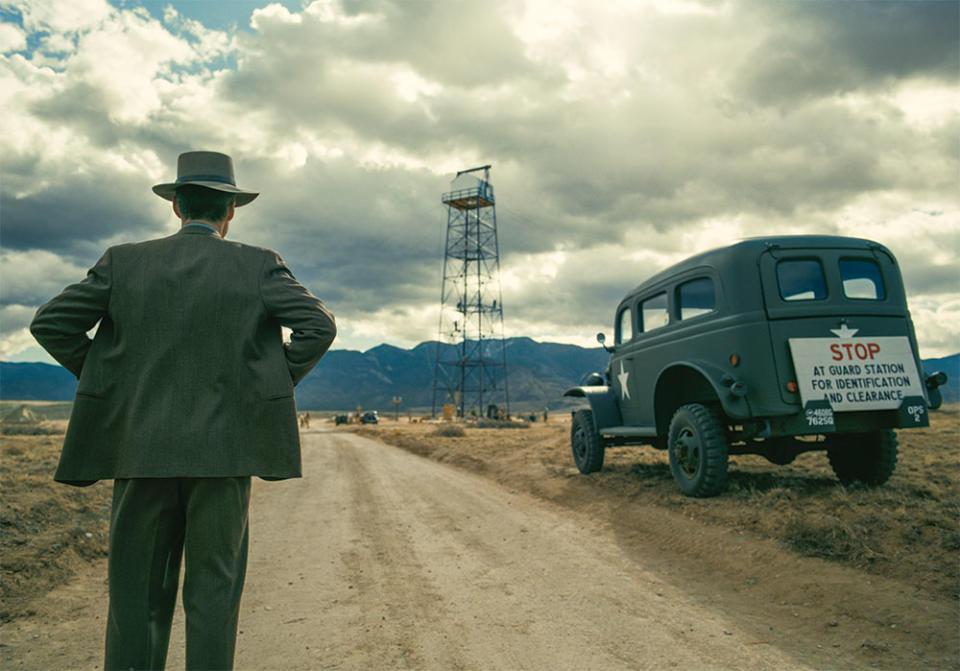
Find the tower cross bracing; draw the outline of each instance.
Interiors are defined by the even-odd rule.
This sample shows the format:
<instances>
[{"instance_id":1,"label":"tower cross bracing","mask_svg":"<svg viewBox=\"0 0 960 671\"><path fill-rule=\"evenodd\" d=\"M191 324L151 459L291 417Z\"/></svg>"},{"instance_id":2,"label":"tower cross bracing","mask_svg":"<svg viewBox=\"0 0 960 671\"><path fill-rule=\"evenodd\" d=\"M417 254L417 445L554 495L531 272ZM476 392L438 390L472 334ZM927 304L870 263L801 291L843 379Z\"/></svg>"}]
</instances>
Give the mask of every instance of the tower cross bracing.
<instances>
[{"instance_id":1,"label":"tower cross bracing","mask_svg":"<svg viewBox=\"0 0 960 671\"><path fill-rule=\"evenodd\" d=\"M458 417L479 416L500 411L509 415L506 360L503 333L503 315L495 202L488 166L458 172L450 191L441 198L447 209L447 224L441 295L441 310L434 379L433 413L446 404L454 405ZM482 171L483 179L476 177Z\"/></svg>"}]
</instances>

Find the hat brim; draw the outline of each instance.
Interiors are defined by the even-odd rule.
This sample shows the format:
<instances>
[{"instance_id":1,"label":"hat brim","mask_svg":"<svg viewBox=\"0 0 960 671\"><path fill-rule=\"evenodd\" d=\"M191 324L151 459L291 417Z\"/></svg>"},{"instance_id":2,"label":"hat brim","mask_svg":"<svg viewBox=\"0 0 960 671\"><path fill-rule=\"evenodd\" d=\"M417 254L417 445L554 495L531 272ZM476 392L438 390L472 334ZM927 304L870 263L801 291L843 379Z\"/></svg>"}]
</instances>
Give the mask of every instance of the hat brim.
<instances>
[{"instance_id":1,"label":"hat brim","mask_svg":"<svg viewBox=\"0 0 960 671\"><path fill-rule=\"evenodd\" d=\"M236 195L235 205L238 207L251 203L259 194L259 192L246 191L225 183L212 181L189 181L187 182L158 184L152 187L153 192L162 198L169 201L173 200L178 187L188 184L204 187Z\"/></svg>"}]
</instances>

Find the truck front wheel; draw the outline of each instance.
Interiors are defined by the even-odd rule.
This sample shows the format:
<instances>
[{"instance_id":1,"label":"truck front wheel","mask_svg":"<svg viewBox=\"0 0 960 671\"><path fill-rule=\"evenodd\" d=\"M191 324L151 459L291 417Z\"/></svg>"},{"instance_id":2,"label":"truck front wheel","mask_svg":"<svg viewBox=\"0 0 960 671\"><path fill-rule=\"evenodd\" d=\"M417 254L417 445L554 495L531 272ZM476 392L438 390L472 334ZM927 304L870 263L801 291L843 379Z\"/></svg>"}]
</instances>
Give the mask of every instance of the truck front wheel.
<instances>
[{"instance_id":1,"label":"truck front wheel","mask_svg":"<svg viewBox=\"0 0 960 671\"><path fill-rule=\"evenodd\" d=\"M584 409L575 411L572 418L571 431L571 446L574 460L580 472L586 474L600 470L603 465L605 448L602 439L595 426L592 411Z\"/></svg>"},{"instance_id":2,"label":"truck front wheel","mask_svg":"<svg viewBox=\"0 0 960 671\"><path fill-rule=\"evenodd\" d=\"M891 476L897 463L898 443L895 432L890 429L870 432L850 434L829 435L827 439L827 455L831 466L838 479L845 485L860 482L873 486L884 484Z\"/></svg>"},{"instance_id":3,"label":"truck front wheel","mask_svg":"<svg viewBox=\"0 0 960 671\"><path fill-rule=\"evenodd\" d=\"M693 497L710 497L720 493L726 488L728 463L728 445L725 426L717 412L701 404L687 404L679 408L674 414L670 424L668 439L669 458L672 474L684 494Z\"/></svg>"}]
</instances>

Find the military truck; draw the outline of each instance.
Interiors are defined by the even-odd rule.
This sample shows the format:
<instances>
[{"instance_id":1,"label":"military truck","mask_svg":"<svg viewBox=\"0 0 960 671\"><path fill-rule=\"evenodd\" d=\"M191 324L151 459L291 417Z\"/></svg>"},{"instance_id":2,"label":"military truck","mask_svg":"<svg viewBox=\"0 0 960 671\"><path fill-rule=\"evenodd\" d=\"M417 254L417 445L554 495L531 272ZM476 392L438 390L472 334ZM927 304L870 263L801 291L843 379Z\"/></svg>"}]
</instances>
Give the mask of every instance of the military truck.
<instances>
[{"instance_id":1,"label":"military truck","mask_svg":"<svg viewBox=\"0 0 960 671\"><path fill-rule=\"evenodd\" d=\"M647 445L668 451L672 474L684 495L699 497L715 496L726 488L729 455L760 454L775 464L789 464L802 452L823 450L840 482L882 485L895 470L898 443L894 429L929 426L928 409L940 407L939 387L947 381L944 372L923 373L901 275L894 255L885 246L869 240L835 236L789 236L750 239L691 257L651 277L626 295L616 309L612 346L601 333L596 337L611 355L605 374L593 373L583 385L567 390L564 396L583 397L590 407L573 411L570 444L579 472L586 474L601 470L607 445Z\"/></svg>"}]
</instances>

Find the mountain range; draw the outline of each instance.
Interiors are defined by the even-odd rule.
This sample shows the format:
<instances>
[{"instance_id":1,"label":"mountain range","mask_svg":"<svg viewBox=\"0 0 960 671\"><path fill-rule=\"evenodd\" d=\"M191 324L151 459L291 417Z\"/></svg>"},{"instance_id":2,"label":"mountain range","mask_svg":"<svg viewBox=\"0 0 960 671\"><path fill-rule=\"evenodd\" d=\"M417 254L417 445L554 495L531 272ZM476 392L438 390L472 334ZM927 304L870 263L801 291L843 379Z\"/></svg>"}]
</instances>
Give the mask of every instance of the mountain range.
<instances>
[{"instance_id":1,"label":"mountain range","mask_svg":"<svg viewBox=\"0 0 960 671\"><path fill-rule=\"evenodd\" d=\"M433 377L438 343L429 341L408 350L384 344L363 352L348 350L330 350L318 365L295 389L299 409L320 410L354 410L357 406L388 412L394 409L393 397L402 397L401 410L429 410L433 401ZM601 348L584 348L572 345L535 341L529 338L510 338L505 341L508 370L508 388L512 411L542 411L545 407L558 408L570 405L570 401L561 397L564 390L583 381L588 374L605 369L609 355ZM71 401L76 388L76 378L60 366L41 363L22 363L0 362L0 400Z\"/></svg>"},{"instance_id":2,"label":"mountain range","mask_svg":"<svg viewBox=\"0 0 960 671\"><path fill-rule=\"evenodd\" d=\"M363 352L348 350L331 350L296 388L298 408L313 410L354 410L357 406L388 412L394 410L393 397L402 397L401 411L429 411L432 402L434 366L437 350L437 342L424 342L409 350L384 344ZM515 412L541 411L546 407L557 409L571 405L570 401L561 397L564 390L585 380L590 373L604 371L609 355L601 348L583 348L573 345L534 341L529 338L510 338L505 341L508 366L508 385L511 409ZM72 401L76 387L76 378L60 366L41 363L22 363L0 362L0 400ZM946 372L950 380L942 390L944 402L960 402L960 353L948 357L923 361L924 370L929 373L938 370Z\"/></svg>"}]
</instances>

